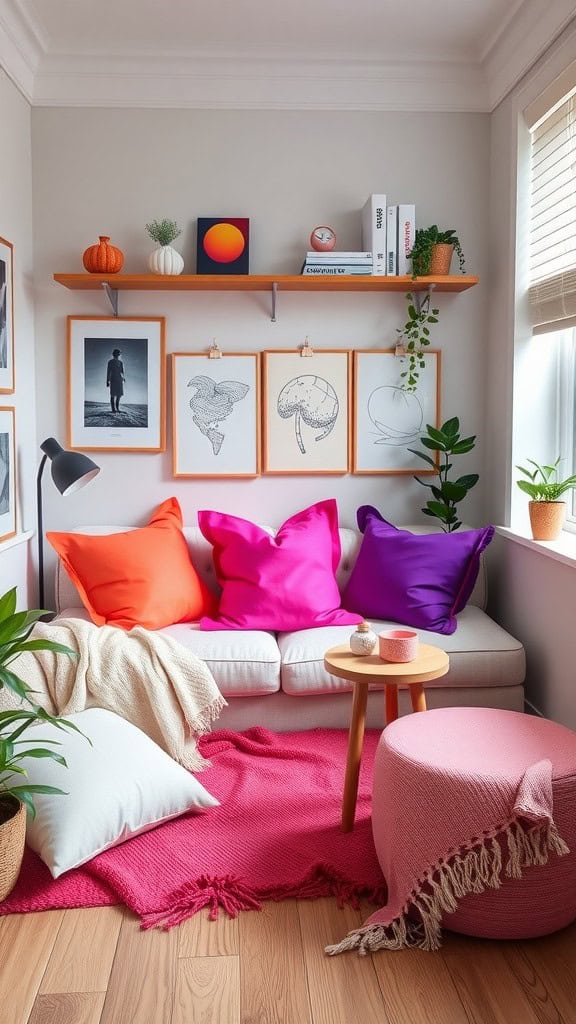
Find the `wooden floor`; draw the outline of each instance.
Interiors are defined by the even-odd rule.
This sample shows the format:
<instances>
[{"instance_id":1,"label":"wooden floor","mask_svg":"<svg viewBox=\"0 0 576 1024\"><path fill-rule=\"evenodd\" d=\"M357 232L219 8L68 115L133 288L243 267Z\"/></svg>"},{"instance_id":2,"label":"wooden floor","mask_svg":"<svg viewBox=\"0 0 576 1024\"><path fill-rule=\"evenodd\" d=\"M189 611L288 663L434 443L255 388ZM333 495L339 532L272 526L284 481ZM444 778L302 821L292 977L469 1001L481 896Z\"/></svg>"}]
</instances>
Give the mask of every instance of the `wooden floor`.
<instances>
[{"instance_id":1,"label":"wooden floor","mask_svg":"<svg viewBox=\"0 0 576 1024\"><path fill-rule=\"evenodd\" d=\"M200 914L169 932L141 931L135 915L119 907L45 912L0 918L0 1024L576 1024L576 925L548 938L526 942L487 942L447 934L441 952L383 952L362 958L353 952L328 958L322 949L362 922L372 908L338 910L333 900L269 902L262 912L246 912L233 921L223 916L215 923Z\"/></svg>"}]
</instances>

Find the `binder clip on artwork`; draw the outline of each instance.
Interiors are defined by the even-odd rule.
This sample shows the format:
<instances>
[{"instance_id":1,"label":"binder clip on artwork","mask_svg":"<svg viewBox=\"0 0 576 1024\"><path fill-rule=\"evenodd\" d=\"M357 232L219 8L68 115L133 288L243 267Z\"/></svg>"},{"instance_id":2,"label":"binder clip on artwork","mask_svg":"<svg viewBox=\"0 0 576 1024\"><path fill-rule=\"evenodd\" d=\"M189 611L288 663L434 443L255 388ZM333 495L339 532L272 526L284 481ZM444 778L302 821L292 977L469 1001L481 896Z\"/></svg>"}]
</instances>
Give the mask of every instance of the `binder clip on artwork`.
<instances>
[{"instance_id":1,"label":"binder clip on artwork","mask_svg":"<svg viewBox=\"0 0 576 1024\"><path fill-rule=\"evenodd\" d=\"M217 343L215 338L213 338L212 343L209 349L208 354L209 359L218 359L222 357L222 352Z\"/></svg>"},{"instance_id":2,"label":"binder clip on artwork","mask_svg":"<svg viewBox=\"0 0 576 1024\"><path fill-rule=\"evenodd\" d=\"M300 353L301 357L313 357L314 351L309 342L309 336L306 336L303 344L300 348Z\"/></svg>"}]
</instances>

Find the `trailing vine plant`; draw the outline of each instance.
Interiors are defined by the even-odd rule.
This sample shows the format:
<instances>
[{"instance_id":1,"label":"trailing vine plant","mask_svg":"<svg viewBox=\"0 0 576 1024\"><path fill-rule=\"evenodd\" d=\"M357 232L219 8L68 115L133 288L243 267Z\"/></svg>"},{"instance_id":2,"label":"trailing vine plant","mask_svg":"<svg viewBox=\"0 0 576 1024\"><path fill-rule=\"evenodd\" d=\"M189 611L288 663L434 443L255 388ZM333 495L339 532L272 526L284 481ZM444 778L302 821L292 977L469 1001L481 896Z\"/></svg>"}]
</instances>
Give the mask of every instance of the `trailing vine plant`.
<instances>
[{"instance_id":1,"label":"trailing vine plant","mask_svg":"<svg viewBox=\"0 0 576 1024\"><path fill-rule=\"evenodd\" d=\"M404 351L404 357L407 361L407 365L400 374L401 388L408 392L416 392L420 371L425 368L424 351L431 343L431 333L430 326L438 322L439 309L431 306L431 290L419 302L412 291L406 294L407 304L407 319L402 329L396 329L400 336L399 343Z\"/></svg>"}]
</instances>

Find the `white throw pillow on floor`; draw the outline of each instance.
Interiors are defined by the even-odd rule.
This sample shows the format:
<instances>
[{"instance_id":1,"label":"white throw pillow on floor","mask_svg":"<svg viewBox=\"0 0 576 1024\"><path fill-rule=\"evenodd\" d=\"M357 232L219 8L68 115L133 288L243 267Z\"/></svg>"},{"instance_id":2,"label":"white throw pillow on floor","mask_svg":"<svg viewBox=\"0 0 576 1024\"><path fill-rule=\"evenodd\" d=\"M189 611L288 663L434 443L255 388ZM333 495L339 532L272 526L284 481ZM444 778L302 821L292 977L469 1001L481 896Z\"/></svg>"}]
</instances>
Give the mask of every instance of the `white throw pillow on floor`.
<instances>
[{"instance_id":1,"label":"white throw pillow on floor","mask_svg":"<svg viewBox=\"0 0 576 1024\"><path fill-rule=\"evenodd\" d=\"M26 734L30 740L34 732L34 745L42 746L42 740L55 740L61 745L54 748L67 762L67 769L52 760L27 758L20 763L27 769L29 783L56 786L68 795L44 794L35 795L36 818L28 818L26 839L29 845L44 861L55 879L69 869L82 865L96 855L187 811L219 806L219 802L209 794L196 778L174 760L138 728L110 711L94 708L67 716L85 735L44 723Z\"/></svg>"}]
</instances>

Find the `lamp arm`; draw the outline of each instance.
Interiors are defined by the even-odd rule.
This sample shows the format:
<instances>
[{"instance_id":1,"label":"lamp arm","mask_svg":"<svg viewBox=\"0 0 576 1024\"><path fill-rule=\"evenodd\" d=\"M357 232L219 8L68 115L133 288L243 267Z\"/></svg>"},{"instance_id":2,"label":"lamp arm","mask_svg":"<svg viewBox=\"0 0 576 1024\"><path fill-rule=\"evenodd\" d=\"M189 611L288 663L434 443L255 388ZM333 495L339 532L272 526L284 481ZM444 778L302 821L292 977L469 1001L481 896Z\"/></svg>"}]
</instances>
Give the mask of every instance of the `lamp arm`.
<instances>
[{"instance_id":1,"label":"lamp arm","mask_svg":"<svg viewBox=\"0 0 576 1024\"><path fill-rule=\"evenodd\" d=\"M43 610L45 601L44 586L44 548L43 525L42 496L42 491L41 480L45 464L48 456L44 454L39 466L37 477L37 527L38 549L38 566L39 588L39 607Z\"/></svg>"}]
</instances>

